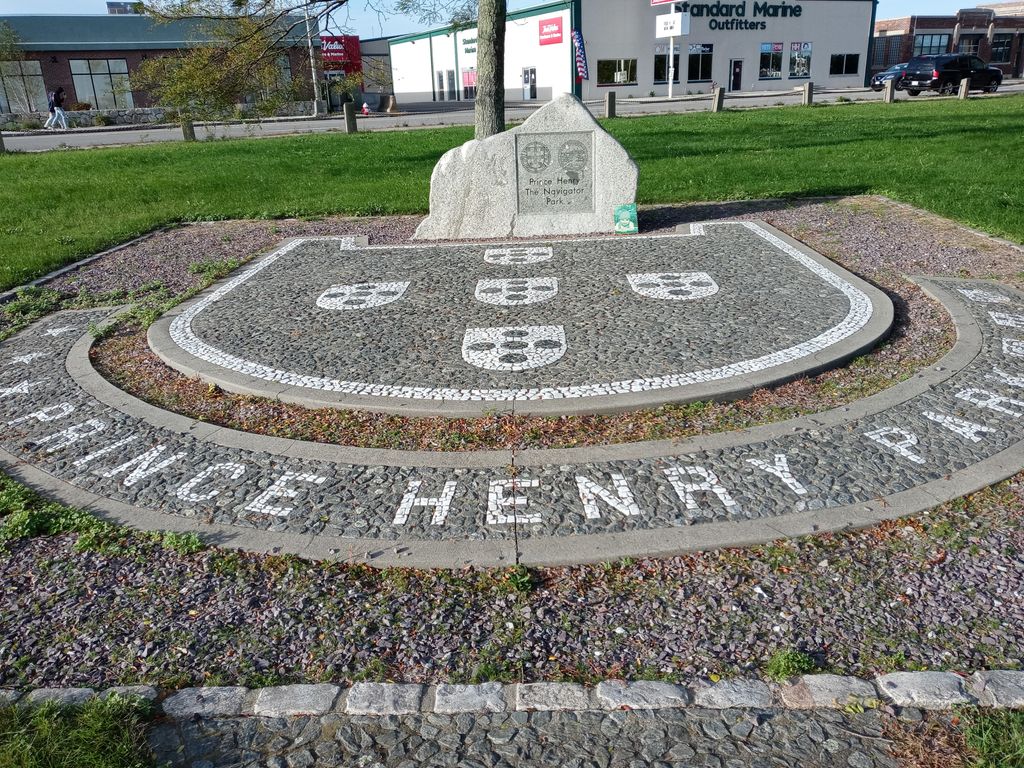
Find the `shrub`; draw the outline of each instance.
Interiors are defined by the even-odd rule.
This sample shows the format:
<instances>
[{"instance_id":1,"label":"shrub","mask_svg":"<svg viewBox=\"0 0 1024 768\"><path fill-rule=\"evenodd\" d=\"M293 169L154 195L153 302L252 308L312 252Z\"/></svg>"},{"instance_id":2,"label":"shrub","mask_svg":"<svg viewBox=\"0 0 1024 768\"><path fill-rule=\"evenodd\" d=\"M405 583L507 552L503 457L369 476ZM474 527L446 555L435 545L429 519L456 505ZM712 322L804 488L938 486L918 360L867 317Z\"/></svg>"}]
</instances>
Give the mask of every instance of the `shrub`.
<instances>
[{"instance_id":1,"label":"shrub","mask_svg":"<svg viewBox=\"0 0 1024 768\"><path fill-rule=\"evenodd\" d=\"M797 650L781 650L774 653L765 666L763 671L766 677L778 681L782 681L794 676L811 673L817 669L817 664L808 654Z\"/></svg>"},{"instance_id":2,"label":"shrub","mask_svg":"<svg viewBox=\"0 0 1024 768\"><path fill-rule=\"evenodd\" d=\"M95 116L93 120L93 124L97 126L106 126L111 125L115 122L109 115L100 114Z\"/></svg>"},{"instance_id":3,"label":"shrub","mask_svg":"<svg viewBox=\"0 0 1024 768\"><path fill-rule=\"evenodd\" d=\"M30 131L42 128L42 122L34 119L22 120L18 125L18 130L23 131Z\"/></svg>"},{"instance_id":4,"label":"shrub","mask_svg":"<svg viewBox=\"0 0 1024 768\"><path fill-rule=\"evenodd\" d=\"M82 102L72 102L68 107L68 111L87 111L92 109L92 105L90 103Z\"/></svg>"}]
</instances>

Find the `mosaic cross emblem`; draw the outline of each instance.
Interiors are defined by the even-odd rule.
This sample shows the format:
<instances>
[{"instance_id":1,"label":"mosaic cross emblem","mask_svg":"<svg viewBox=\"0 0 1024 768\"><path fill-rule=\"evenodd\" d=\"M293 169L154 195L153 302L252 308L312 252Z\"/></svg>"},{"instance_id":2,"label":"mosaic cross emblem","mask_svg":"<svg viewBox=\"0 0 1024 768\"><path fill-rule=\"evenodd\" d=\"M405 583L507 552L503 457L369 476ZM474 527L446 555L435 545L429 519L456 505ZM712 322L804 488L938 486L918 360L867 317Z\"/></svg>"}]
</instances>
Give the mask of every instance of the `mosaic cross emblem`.
<instances>
[{"instance_id":1,"label":"mosaic cross emblem","mask_svg":"<svg viewBox=\"0 0 1024 768\"><path fill-rule=\"evenodd\" d=\"M512 247L510 248L494 248L485 250L484 261L490 264L512 266L538 263L551 260L552 256L552 247Z\"/></svg>"},{"instance_id":2,"label":"mosaic cross emblem","mask_svg":"<svg viewBox=\"0 0 1024 768\"><path fill-rule=\"evenodd\" d=\"M466 330L462 347L462 356L466 362L476 367L496 371L519 371L546 366L560 359L566 351L565 329L561 325L481 328L470 328Z\"/></svg>"},{"instance_id":3,"label":"mosaic cross emblem","mask_svg":"<svg viewBox=\"0 0 1024 768\"><path fill-rule=\"evenodd\" d=\"M705 272L666 273L629 274L627 278L631 287L636 293L651 298L663 300L685 300L705 298L719 292L719 285Z\"/></svg>"},{"instance_id":4,"label":"mosaic cross emblem","mask_svg":"<svg viewBox=\"0 0 1024 768\"><path fill-rule=\"evenodd\" d=\"M520 159L523 167L530 171L535 173L543 171L550 165L551 159L551 153L547 146L539 142L535 141L526 145L522 150L520 154Z\"/></svg>"},{"instance_id":5,"label":"mosaic cross emblem","mask_svg":"<svg viewBox=\"0 0 1024 768\"><path fill-rule=\"evenodd\" d=\"M356 310L382 306L398 300L403 296L411 282L385 282L363 283L348 285L334 285L318 297L316 304L319 308L334 310Z\"/></svg>"},{"instance_id":6,"label":"mosaic cross emblem","mask_svg":"<svg viewBox=\"0 0 1024 768\"><path fill-rule=\"evenodd\" d=\"M475 292L476 300L486 303L504 306L517 306L544 302L554 297L558 291L558 279L554 277L541 277L537 278L487 279L478 281Z\"/></svg>"}]
</instances>

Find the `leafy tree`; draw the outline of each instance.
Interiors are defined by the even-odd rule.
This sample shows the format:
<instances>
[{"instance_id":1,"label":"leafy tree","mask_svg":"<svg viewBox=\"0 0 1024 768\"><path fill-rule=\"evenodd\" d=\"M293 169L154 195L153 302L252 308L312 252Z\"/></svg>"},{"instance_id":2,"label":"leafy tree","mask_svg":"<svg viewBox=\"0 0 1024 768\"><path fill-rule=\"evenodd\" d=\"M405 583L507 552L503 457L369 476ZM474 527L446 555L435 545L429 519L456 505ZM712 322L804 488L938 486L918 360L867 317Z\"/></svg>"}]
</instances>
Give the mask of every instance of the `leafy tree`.
<instances>
[{"instance_id":1,"label":"leafy tree","mask_svg":"<svg viewBox=\"0 0 1024 768\"><path fill-rule=\"evenodd\" d=\"M232 115L240 104L248 102L247 112L256 116L271 115L278 111L284 103L296 97L296 87L282 72L279 61L282 54L274 27L267 27L261 19L240 16L235 18L207 19L196 27L205 40L183 50L180 54L153 58L143 61L134 78L135 87L151 92L157 104L175 110L186 138L193 138L191 124L197 120L210 120Z\"/></svg>"},{"instance_id":2,"label":"leafy tree","mask_svg":"<svg viewBox=\"0 0 1024 768\"><path fill-rule=\"evenodd\" d=\"M471 26L475 17L478 30L477 57L477 85L475 105L475 135L479 139L504 131L504 43L507 0L390 0L398 12L416 15L423 21L433 23L446 21L456 26ZM164 18L192 18L222 21L233 21L243 19L279 43L299 24L299 19L310 19L316 24L315 29L344 26L334 23L334 15L346 5L349 0L152 0L146 7ZM367 1L383 18L389 12L384 6L373 6L374 0Z\"/></svg>"},{"instance_id":3,"label":"leafy tree","mask_svg":"<svg viewBox=\"0 0 1024 768\"><path fill-rule=\"evenodd\" d=\"M36 107L35 100L28 88L25 80L21 75L21 63L26 59L20 38L14 29L6 22L0 22L0 73L11 76L5 78L6 92L11 112L29 113L35 111Z\"/></svg>"}]
</instances>

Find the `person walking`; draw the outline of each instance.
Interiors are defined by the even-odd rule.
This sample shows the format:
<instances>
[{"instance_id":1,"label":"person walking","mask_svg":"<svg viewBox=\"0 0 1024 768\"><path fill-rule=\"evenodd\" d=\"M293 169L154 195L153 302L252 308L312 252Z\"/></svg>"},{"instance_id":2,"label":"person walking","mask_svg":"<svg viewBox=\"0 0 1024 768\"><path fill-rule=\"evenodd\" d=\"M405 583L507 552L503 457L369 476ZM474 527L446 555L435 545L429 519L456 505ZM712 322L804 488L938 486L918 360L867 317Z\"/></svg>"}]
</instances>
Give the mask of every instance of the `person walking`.
<instances>
[{"instance_id":1,"label":"person walking","mask_svg":"<svg viewBox=\"0 0 1024 768\"><path fill-rule=\"evenodd\" d=\"M48 104L50 115L43 127L51 130L59 124L63 130L68 130L68 125L65 113L63 108L66 98L65 88L59 86L56 91L48 94Z\"/></svg>"}]
</instances>

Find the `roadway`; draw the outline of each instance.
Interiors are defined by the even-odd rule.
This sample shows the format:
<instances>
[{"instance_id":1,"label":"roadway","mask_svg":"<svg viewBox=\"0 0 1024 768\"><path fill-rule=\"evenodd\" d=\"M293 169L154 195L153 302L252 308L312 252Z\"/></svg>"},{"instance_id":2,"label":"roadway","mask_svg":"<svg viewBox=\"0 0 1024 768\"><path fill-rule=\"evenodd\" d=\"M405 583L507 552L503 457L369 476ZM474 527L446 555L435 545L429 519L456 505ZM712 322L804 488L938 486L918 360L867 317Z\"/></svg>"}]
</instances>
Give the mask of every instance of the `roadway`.
<instances>
[{"instance_id":1,"label":"roadway","mask_svg":"<svg viewBox=\"0 0 1024 768\"><path fill-rule=\"evenodd\" d=\"M6 149L14 151L42 151L54 149L128 145L182 140L180 127L151 125L134 128L120 126L72 129L68 131L9 132L4 134ZM260 122L196 125L196 134L199 139L260 137L344 131L344 121L340 113L321 118L304 117L266 120ZM377 114L358 118L358 131L396 130L455 125L472 125L474 118L471 102L460 102L456 105L426 104L409 106L409 111L393 115ZM673 98L618 99L617 112L620 117L705 111L709 109L710 95L704 95ZM725 106L730 110L800 104L800 90L772 92L754 92L726 95ZM815 92L815 103L835 102L841 99L853 101L880 101L883 95L866 88ZM544 102L515 102L507 105L505 118L510 122L523 121ZM1024 81L1005 82L998 93L1024 93ZM912 97L897 91L896 100L948 98L929 94ZM603 103L585 102L595 115L603 114ZM972 98L992 98L992 96L972 91Z\"/></svg>"}]
</instances>

